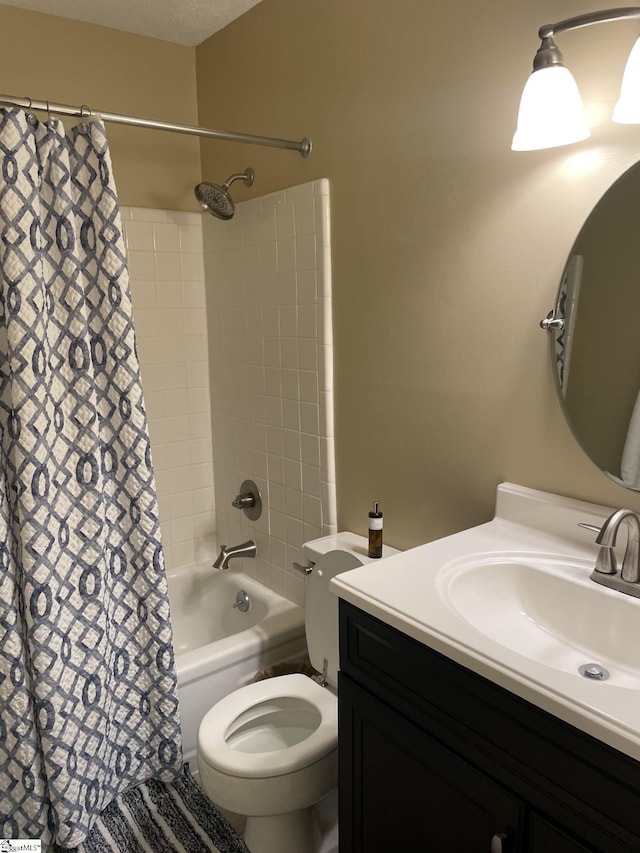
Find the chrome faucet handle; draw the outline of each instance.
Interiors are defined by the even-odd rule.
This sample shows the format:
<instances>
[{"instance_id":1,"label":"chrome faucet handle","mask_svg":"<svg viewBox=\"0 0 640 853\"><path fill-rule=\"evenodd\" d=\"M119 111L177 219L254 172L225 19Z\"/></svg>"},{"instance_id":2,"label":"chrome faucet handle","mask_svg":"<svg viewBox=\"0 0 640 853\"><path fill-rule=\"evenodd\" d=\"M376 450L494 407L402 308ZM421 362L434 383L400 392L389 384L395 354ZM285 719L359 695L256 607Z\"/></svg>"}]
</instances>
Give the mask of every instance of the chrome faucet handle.
<instances>
[{"instance_id":1,"label":"chrome faucet handle","mask_svg":"<svg viewBox=\"0 0 640 853\"><path fill-rule=\"evenodd\" d=\"M601 574L607 574L611 575L617 573L617 563L615 553L613 546L600 544L594 567L594 571L598 572ZM603 527L596 525L581 522L576 526L598 533L598 539L602 532Z\"/></svg>"},{"instance_id":2,"label":"chrome faucet handle","mask_svg":"<svg viewBox=\"0 0 640 853\"><path fill-rule=\"evenodd\" d=\"M621 569L621 579L626 582L636 584L640 582L640 519L634 511L623 508L613 512L605 522L596 540L599 545L615 547L619 527L624 521L627 529L627 542Z\"/></svg>"}]
</instances>

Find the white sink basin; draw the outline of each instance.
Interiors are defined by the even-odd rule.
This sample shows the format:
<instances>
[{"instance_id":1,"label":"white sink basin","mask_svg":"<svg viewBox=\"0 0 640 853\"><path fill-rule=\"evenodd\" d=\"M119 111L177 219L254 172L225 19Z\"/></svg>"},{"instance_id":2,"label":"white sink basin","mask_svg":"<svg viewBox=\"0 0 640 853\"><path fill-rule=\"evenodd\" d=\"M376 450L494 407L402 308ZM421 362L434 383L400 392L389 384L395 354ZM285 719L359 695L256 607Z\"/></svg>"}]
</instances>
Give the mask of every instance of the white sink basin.
<instances>
[{"instance_id":1,"label":"white sink basin","mask_svg":"<svg viewBox=\"0 0 640 853\"><path fill-rule=\"evenodd\" d=\"M640 600L605 589L589 579L594 564L583 560L507 552L480 559L462 559L445 565L437 572L436 587L443 601L482 634L527 658L582 678L579 667L585 664L596 663L604 667L618 686L640 689Z\"/></svg>"}]
</instances>

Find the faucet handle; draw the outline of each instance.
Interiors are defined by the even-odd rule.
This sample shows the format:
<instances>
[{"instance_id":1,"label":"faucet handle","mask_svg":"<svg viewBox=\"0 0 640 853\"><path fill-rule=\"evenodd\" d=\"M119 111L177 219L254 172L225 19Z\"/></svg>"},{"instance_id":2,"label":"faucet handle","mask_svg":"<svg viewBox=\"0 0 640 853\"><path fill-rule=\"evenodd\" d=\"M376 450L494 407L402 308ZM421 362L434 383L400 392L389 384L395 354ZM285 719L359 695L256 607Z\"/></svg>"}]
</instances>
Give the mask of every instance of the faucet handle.
<instances>
[{"instance_id":1,"label":"faucet handle","mask_svg":"<svg viewBox=\"0 0 640 853\"><path fill-rule=\"evenodd\" d=\"M580 522L576 526L598 533L602 532L601 531L601 526L596 525L588 523Z\"/></svg>"},{"instance_id":2,"label":"faucet handle","mask_svg":"<svg viewBox=\"0 0 640 853\"><path fill-rule=\"evenodd\" d=\"M617 573L617 563L614 549L612 546L600 545L595 563L594 570L602 574L607 574L611 575ZM577 526L591 531L600 535L603 529L599 526L588 523L579 522Z\"/></svg>"}]
</instances>

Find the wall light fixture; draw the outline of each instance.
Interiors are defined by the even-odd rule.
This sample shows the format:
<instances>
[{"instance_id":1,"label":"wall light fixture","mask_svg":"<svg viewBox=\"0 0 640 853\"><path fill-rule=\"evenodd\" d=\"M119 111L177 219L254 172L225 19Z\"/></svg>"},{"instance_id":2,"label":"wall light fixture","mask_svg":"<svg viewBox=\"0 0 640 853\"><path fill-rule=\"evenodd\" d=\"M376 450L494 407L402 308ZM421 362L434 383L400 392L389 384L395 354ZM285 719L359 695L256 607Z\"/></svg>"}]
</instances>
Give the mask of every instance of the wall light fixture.
<instances>
[{"instance_id":1,"label":"wall light fixture","mask_svg":"<svg viewBox=\"0 0 640 853\"><path fill-rule=\"evenodd\" d=\"M553 37L564 32L600 23L640 17L640 7L624 7L588 13L541 27L538 33L541 43L533 61L533 70L522 93L516 130L511 147L516 151L544 149L574 143L590 136L577 84L569 70L564 66L562 54L555 44ZM613 111L612 120L617 123L640 124L640 37L636 42L628 58L621 87L620 97Z\"/></svg>"}]
</instances>

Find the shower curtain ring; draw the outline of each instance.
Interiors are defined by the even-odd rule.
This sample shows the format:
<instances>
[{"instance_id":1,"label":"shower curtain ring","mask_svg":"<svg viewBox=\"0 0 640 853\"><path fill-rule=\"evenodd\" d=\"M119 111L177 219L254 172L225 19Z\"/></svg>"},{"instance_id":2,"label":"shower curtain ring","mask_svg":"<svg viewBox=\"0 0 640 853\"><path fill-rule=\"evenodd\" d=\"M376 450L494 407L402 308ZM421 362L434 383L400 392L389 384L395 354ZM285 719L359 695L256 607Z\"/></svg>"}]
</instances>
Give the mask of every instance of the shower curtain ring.
<instances>
[{"instance_id":1,"label":"shower curtain ring","mask_svg":"<svg viewBox=\"0 0 640 853\"><path fill-rule=\"evenodd\" d=\"M47 107L48 121L49 123L53 121L53 117L51 113L50 103L48 99L46 102Z\"/></svg>"},{"instance_id":2,"label":"shower curtain ring","mask_svg":"<svg viewBox=\"0 0 640 853\"><path fill-rule=\"evenodd\" d=\"M34 126L37 122L37 117L32 111L32 98L27 96L29 103L27 107L25 108L26 112L26 118L29 125Z\"/></svg>"},{"instance_id":3,"label":"shower curtain ring","mask_svg":"<svg viewBox=\"0 0 640 853\"><path fill-rule=\"evenodd\" d=\"M83 103L80 108L80 119L81 117L80 126L84 132L89 128L89 121L92 115L92 111L89 105Z\"/></svg>"}]
</instances>

